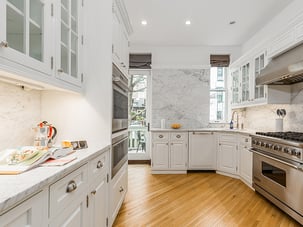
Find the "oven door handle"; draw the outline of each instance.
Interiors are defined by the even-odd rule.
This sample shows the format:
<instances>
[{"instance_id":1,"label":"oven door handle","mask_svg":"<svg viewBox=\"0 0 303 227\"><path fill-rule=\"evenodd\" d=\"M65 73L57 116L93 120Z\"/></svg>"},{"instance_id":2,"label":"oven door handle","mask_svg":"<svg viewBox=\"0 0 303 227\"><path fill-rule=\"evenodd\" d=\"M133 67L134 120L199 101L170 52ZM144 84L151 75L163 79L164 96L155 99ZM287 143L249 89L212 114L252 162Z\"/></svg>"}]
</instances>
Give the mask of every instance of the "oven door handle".
<instances>
[{"instance_id":1,"label":"oven door handle","mask_svg":"<svg viewBox=\"0 0 303 227\"><path fill-rule=\"evenodd\" d=\"M128 140L128 137L124 137L124 138L112 144L112 146L115 146L120 143L126 141L124 140Z\"/></svg>"},{"instance_id":2,"label":"oven door handle","mask_svg":"<svg viewBox=\"0 0 303 227\"><path fill-rule=\"evenodd\" d=\"M278 162L286 165L296 169L302 170L303 168L302 168L303 166L301 165L298 166L288 162L278 159L268 155L262 153L255 150L251 148L249 150L252 152L262 156Z\"/></svg>"}]
</instances>

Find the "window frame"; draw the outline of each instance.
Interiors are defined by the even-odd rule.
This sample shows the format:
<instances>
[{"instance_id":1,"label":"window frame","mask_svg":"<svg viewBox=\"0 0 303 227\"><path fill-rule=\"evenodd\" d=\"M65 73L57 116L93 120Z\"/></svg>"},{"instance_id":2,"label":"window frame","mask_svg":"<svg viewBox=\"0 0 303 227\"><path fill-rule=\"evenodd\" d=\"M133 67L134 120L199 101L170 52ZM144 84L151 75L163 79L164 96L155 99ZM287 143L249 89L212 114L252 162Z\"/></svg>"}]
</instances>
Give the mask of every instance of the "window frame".
<instances>
[{"instance_id":1,"label":"window frame","mask_svg":"<svg viewBox=\"0 0 303 227\"><path fill-rule=\"evenodd\" d=\"M229 67L221 67L224 68L223 71L224 88L220 88L212 89L211 86L211 68L221 68L219 67L210 67L210 80L209 95L212 92L223 92L225 95L225 99L223 103L224 103L223 114L224 116L222 120L212 120L210 119L211 111L211 104L210 102L209 109L209 123L214 124L218 124L227 123L228 102L228 89L227 87L228 83L227 83L229 71ZM211 99L211 95L210 96L210 101ZM220 81L222 81L221 79ZM217 113L216 114L217 116Z\"/></svg>"}]
</instances>

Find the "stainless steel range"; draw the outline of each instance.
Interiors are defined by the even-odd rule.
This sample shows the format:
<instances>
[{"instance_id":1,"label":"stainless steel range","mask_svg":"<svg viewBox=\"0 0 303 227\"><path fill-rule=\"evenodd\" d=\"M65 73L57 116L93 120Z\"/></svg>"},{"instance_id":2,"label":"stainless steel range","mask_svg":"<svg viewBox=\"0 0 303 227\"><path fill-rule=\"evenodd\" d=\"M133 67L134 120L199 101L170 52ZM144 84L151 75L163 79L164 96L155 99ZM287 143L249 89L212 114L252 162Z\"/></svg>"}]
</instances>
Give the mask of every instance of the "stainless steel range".
<instances>
[{"instance_id":1,"label":"stainless steel range","mask_svg":"<svg viewBox=\"0 0 303 227\"><path fill-rule=\"evenodd\" d=\"M252 135L252 146L251 150L253 153L253 186L255 190L264 196L277 206L303 225L303 146L303 133L293 132L269 132L265 133L261 132L257 132L256 135Z\"/></svg>"}]
</instances>

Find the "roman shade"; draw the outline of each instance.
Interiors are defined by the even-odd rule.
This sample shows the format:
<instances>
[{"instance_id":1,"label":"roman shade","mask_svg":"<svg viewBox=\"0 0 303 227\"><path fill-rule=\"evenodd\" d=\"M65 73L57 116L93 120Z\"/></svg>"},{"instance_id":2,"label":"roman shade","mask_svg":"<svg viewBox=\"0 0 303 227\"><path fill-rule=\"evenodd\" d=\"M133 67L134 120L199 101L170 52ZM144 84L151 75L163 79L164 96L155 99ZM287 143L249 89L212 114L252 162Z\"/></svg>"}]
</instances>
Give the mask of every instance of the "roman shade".
<instances>
[{"instance_id":1,"label":"roman shade","mask_svg":"<svg viewBox=\"0 0 303 227\"><path fill-rule=\"evenodd\" d=\"M230 63L230 55L210 55L210 63L211 67L228 67Z\"/></svg>"},{"instance_id":2,"label":"roman shade","mask_svg":"<svg viewBox=\"0 0 303 227\"><path fill-rule=\"evenodd\" d=\"M151 54L130 54L129 57L129 68L132 69L151 69Z\"/></svg>"}]
</instances>

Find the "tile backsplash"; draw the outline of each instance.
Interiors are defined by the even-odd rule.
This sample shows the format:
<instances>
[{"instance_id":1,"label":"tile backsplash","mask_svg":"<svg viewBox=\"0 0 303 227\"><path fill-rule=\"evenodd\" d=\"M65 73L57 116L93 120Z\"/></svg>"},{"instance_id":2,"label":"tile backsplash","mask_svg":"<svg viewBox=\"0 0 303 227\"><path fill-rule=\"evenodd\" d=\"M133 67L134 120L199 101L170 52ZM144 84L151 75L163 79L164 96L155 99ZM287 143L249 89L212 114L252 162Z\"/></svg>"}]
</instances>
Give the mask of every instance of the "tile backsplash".
<instances>
[{"instance_id":1,"label":"tile backsplash","mask_svg":"<svg viewBox=\"0 0 303 227\"><path fill-rule=\"evenodd\" d=\"M160 128L161 119L165 119L166 124L166 128L169 128L172 123L180 123L183 128L199 128L208 126L209 116L209 79L210 69L153 69L152 74L152 128Z\"/></svg>"},{"instance_id":2,"label":"tile backsplash","mask_svg":"<svg viewBox=\"0 0 303 227\"><path fill-rule=\"evenodd\" d=\"M37 124L40 120L41 110L41 91L23 89L19 87L13 85L0 82L0 123L1 127L0 134L0 151L7 148L11 148L22 145L32 145L33 143L34 133L32 127Z\"/></svg>"}]
</instances>

